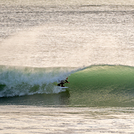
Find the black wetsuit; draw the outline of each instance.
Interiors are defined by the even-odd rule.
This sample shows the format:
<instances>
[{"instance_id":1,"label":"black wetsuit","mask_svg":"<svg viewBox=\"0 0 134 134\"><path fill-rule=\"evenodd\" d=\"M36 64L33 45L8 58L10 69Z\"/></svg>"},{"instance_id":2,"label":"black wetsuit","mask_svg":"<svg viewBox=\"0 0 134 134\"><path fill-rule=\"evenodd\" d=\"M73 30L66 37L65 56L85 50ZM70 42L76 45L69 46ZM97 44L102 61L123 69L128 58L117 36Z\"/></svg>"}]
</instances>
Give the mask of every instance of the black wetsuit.
<instances>
[{"instance_id":1,"label":"black wetsuit","mask_svg":"<svg viewBox=\"0 0 134 134\"><path fill-rule=\"evenodd\" d=\"M65 83L69 83L66 79L65 82Z\"/></svg>"},{"instance_id":2,"label":"black wetsuit","mask_svg":"<svg viewBox=\"0 0 134 134\"><path fill-rule=\"evenodd\" d=\"M61 83L58 83L57 86L65 87L63 85L63 84L68 83L69 83L66 79L64 82L62 79Z\"/></svg>"},{"instance_id":3,"label":"black wetsuit","mask_svg":"<svg viewBox=\"0 0 134 134\"><path fill-rule=\"evenodd\" d=\"M60 86L60 83L58 83L57 86Z\"/></svg>"}]
</instances>

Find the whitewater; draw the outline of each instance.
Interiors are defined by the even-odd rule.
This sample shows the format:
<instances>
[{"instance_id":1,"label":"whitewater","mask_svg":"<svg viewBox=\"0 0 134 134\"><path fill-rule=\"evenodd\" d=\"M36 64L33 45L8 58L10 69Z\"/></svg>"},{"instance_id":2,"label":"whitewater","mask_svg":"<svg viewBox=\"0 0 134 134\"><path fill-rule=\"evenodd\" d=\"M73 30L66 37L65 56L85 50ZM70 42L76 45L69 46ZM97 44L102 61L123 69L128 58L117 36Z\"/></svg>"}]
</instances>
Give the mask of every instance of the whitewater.
<instances>
[{"instance_id":1,"label":"whitewater","mask_svg":"<svg viewBox=\"0 0 134 134\"><path fill-rule=\"evenodd\" d=\"M46 0L41 0L37 1L33 0L16 0L12 1L6 0L1 0L0 3L0 115L1 119L0 124L0 130L2 134L11 134L50 133L74 133L123 133L132 134L134 131L133 127L134 123L133 115L134 115L134 65L134 19L133 15L134 3L132 0L127 1L119 0L115 1L111 0L95 1L89 1L85 0L81 1L69 0L65 1L58 0L54 1ZM69 88L65 91L56 85L61 81L68 77L69 83L64 84Z\"/></svg>"}]
</instances>

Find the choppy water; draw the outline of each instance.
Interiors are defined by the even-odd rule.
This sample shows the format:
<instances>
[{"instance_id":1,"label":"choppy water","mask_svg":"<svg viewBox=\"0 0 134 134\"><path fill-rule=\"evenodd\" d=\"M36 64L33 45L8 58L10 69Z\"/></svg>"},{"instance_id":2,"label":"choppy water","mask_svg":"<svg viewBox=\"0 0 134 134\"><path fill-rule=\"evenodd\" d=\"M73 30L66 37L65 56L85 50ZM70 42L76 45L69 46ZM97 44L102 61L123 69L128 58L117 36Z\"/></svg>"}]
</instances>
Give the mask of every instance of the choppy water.
<instances>
[{"instance_id":1,"label":"choppy water","mask_svg":"<svg viewBox=\"0 0 134 134\"><path fill-rule=\"evenodd\" d=\"M52 2L45 3L37 2L33 3L31 2L20 4L21 0L15 4L4 1L0 3L0 104L0 108L5 110L0 112L2 119L0 130L4 133L10 132L15 133L20 133L19 129L21 128L23 134L28 129L27 133L45 133L60 133L79 133L83 132L88 133L99 133L103 132L108 133L132 133L133 119L133 114L134 86L133 82L134 78L134 27L133 5L89 5L83 2L70 4L67 5L65 2L56 5ZM50 123L44 116L49 117L48 113L43 112L41 117L36 110L47 110L44 107L62 107L60 108L53 108L54 110L58 110L58 113L62 113L62 116L71 118L63 118L62 123L58 122L60 126L53 124L53 127L50 127L55 120L53 120L54 113L51 112L51 108L47 109L52 114ZM64 85L70 87L66 90L63 90L55 85L64 78L68 77L70 84ZM29 125L36 126L39 122L40 118L42 118L42 124L47 120L49 130L43 129L46 124L40 126L38 128L29 126ZM17 121L23 121L26 123L24 128L18 125L15 127ZM101 114L96 113L96 108L90 108L92 107L98 107L98 111L103 111ZM61 131L61 125L70 129L68 131L65 129ZM72 108L64 111L63 107L68 107L68 106ZM81 107L85 107L81 113L82 109L74 108L78 106ZM59 120L60 119L56 112L55 118ZM16 113L20 113L21 116L14 114L14 108ZM92 111L90 115L87 115L88 110ZM89 116L90 119L85 120L85 116ZM9 113L8 110L12 111L8 116L5 112ZM80 128L79 122L85 129ZM11 123L3 124L6 121L12 122ZM70 124L73 125L74 129L70 128ZM121 126L125 127L123 132L121 131L122 127ZM37 122L32 123L31 120L36 120ZM22 106L24 110L28 110L28 113L23 111ZM28 107L30 107L33 112L29 111ZM111 108L108 111L105 107ZM113 107L118 107L113 111ZM68 110L72 111L68 115ZM114 115L118 112L117 117ZM9 118L11 114L13 118ZM106 116L103 116L104 111ZM63 125L64 122L68 123ZM87 123L88 121L92 124ZM114 129L116 125L116 130Z\"/></svg>"}]
</instances>

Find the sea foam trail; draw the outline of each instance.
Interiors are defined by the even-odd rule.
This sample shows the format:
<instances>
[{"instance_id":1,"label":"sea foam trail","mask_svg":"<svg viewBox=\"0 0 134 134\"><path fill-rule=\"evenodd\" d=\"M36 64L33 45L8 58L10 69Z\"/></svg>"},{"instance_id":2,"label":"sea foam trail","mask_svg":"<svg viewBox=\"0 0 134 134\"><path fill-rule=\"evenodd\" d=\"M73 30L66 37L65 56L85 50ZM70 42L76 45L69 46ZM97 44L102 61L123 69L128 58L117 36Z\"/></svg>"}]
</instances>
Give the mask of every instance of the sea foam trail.
<instances>
[{"instance_id":1,"label":"sea foam trail","mask_svg":"<svg viewBox=\"0 0 134 134\"><path fill-rule=\"evenodd\" d=\"M57 93L61 92L62 89L61 88L56 86L56 83L60 82L61 80L65 80L70 74L77 71L76 69L54 68L46 68L42 69L32 68L26 68L10 67L4 68L6 67L2 67L0 71L0 97L9 97L27 95L40 94L47 93L45 94Z\"/></svg>"}]
</instances>

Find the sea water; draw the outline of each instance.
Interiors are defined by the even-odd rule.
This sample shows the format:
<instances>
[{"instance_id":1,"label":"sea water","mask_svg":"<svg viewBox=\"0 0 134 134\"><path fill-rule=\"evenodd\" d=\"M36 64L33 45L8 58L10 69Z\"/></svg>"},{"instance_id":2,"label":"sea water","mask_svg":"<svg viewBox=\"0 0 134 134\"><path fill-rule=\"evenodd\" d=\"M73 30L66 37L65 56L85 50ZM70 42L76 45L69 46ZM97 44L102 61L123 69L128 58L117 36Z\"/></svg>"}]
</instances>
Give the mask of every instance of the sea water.
<instances>
[{"instance_id":1,"label":"sea water","mask_svg":"<svg viewBox=\"0 0 134 134\"><path fill-rule=\"evenodd\" d=\"M2 134L35 133L128 133L133 133L134 131L133 127L134 121L133 117L134 113L133 109L134 103L134 52L133 3L128 4L120 1L116 3L110 2L98 3L83 1L75 2L77 1L33 1L1 1L0 6L0 92L0 115L1 119L0 124L0 130ZM68 88L66 91L57 86L57 83L67 78L68 77L69 84L65 84Z\"/></svg>"}]
</instances>

